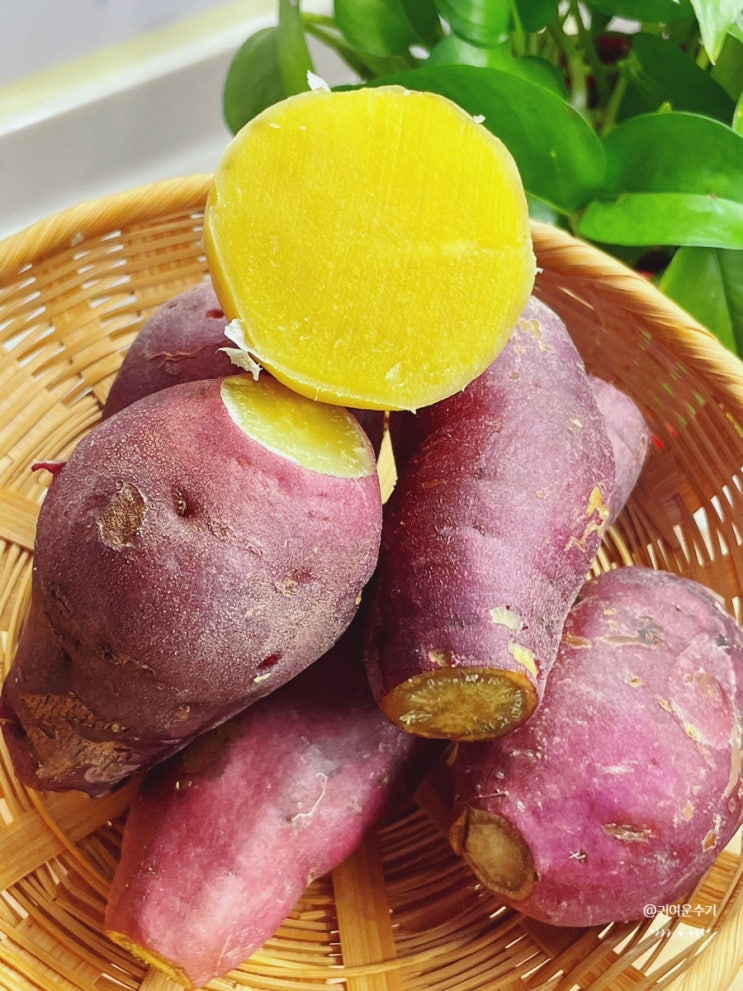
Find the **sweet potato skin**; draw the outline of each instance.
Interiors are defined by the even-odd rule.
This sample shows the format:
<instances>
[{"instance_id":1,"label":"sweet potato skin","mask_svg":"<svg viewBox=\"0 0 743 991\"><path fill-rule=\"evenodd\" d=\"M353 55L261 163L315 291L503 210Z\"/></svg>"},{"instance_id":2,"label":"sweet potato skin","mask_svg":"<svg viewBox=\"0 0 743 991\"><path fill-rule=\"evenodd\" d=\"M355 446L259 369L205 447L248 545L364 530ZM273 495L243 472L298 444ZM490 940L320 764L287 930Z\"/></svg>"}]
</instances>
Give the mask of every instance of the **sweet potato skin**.
<instances>
[{"instance_id":1,"label":"sweet potato skin","mask_svg":"<svg viewBox=\"0 0 743 991\"><path fill-rule=\"evenodd\" d=\"M603 535L614 471L613 459L603 419L592 395L585 368L562 322L544 304L532 299L509 342L490 368L458 395L415 414L422 439L402 466L396 488L387 504L379 564L371 587L366 655L371 685L383 709L413 732L464 739L498 735L527 718L541 694L545 678L557 652L562 623L587 574ZM520 696L513 713L504 715L503 725L482 724L475 737L466 710L457 727L434 725L413 713L396 713L398 692L431 678L426 703L434 705L442 674L472 686L466 705L478 700L480 673L498 670L513 678Z\"/></svg>"},{"instance_id":2,"label":"sweet potato skin","mask_svg":"<svg viewBox=\"0 0 743 991\"><path fill-rule=\"evenodd\" d=\"M649 452L652 437L650 428L641 410L631 397L615 385L594 375L589 375L589 381L594 395L607 427L607 432L612 448L615 466L615 476L609 499L609 516L606 525L611 525L622 511L638 481Z\"/></svg>"},{"instance_id":3,"label":"sweet potato skin","mask_svg":"<svg viewBox=\"0 0 743 991\"><path fill-rule=\"evenodd\" d=\"M139 331L126 354L111 387L102 411L102 418L107 418L138 399L167 387L183 382L226 376L236 371L230 358L222 349L233 346L225 334L227 321L210 281L204 281L183 291L161 306Z\"/></svg>"},{"instance_id":4,"label":"sweet potato skin","mask_svg":"<svg viewBox=\"0 0 743 991\"><path fill-rule=\"evenodd\" d=\"M503 739L461 746L455 764L456 818L451 835L454 847L468 859L478 876L508 903L531 917L557 925L585 926L643 917L645 905L660 906L687 896L737 829L743 813L741 734L743 726L743 631L706 588L680 576L630 565L602 575L587 584L566 622L560 653L550 675L543 702L529 722ZM497 841L506 836L509 863L520 861L520 870L508 869L497 852Z\"/></svg>"},{"instance_id":5,"label":"sweet potato skin","mask_svg":"<svg viewBox=\"0 0 743 991\"><path fill-rule=\"evenodd\" d=\"M150 772L132 806L124 831L122 851L107 904L105 928L114 938L142 953L185 983L198 987L244 961L271 936L293 908L310 882L337 866L396 802L404 801L438 750L393 726L382 714L369 691L353 627L328 654L294 680Z\"/></svg>"},{"instance_id":6,"label":"sweet potato skin","mask_svg":"<svg viewBox=\"0 0 743 991\"><path fill-rule=\"evenodd\" d=\"M252 440L229 416L222 401L220 379L177 385L144 398L102 423L80 443L52 483L38 521L33 582L34 614L44 616L44 647L37 650L39 623L27 625L3 690L3 703L17 718L7 735L14 750L22 739L33 755L15 755L19 764L29 785L46 789L76 788L96 795L112 788L121 778L168 755L195 734L222 721L286 681L324 653L354 617L360 593L374 569L381 529L381 500L373 455L369 452L370 475L341 479L309 470Z\"/></svg>"}]
</instances>

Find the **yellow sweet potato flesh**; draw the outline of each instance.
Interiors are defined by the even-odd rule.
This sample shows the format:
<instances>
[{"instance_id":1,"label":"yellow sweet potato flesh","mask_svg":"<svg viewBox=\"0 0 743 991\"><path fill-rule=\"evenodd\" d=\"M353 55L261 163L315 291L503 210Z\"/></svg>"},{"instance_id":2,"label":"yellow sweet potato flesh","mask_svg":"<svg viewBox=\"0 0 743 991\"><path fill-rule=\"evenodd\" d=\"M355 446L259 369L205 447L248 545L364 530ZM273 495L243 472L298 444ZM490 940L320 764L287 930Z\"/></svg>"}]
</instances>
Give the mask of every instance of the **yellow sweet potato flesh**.
<instances>
[{"instance_id":1,"label":"yellow sweet potato flesh","mask_svg":"<svg viewBox=\"0 0 743 991\"><path fill-rule=\"evenodd\" d=\"M392 721L419 736L469 741L500 736L524 722L536 707L537 693L531 681L518 673L482 667L438 670L434 672L423 672L401 683L380 699L381 708Z\"/></svg>"},{"instance_id":2,"label":"yellow sweet potato flesh","mask_svg":"<svg viewBox=\"0 0 743 991\"><path fill-rule=\"evenodd\" d=\"M221 386L222 398L231 417L245 432L276 453L283 454L307 469L339 477L363 477L375 471L375 461L370 447L352 416L344 409L311 401L264 375L256 381L247 375L225 377Z\"/></svg>"},{"instance_id":3,"label":"yellow sweet potato flesh","mask_svg":"<svg viewBox=\"0 0 743 991\"><path fill-rule=\"evenodd\" d=\"M389 87L332 93L320 90L290 97L253 119L229 144L216 171L205 214L205 244L214 286L227 316L241 322L250 354L277 378L308 397L348 406L384 409L419 408L459 391L493 360L505 343L534 283L535 269L526 202L518 170L505 146L463 110L441 96Z\"/></svg>"}]
</instances>

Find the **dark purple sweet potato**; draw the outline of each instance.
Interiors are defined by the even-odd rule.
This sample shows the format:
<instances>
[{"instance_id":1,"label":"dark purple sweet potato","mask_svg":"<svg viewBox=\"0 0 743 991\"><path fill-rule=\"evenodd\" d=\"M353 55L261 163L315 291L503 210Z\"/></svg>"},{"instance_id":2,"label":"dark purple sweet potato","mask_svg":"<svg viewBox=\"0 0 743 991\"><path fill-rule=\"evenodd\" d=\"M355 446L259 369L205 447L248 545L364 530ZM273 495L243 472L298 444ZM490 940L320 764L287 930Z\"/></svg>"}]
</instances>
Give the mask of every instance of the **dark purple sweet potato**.
<instances>
[{"instance_id":1,"label":"dark purple sweet potato","mask_svg":"<svg viewBox=\"0 0 743 991\"><path fill-rule=\"evenodd\" d=\"M386 508L379 565L370 589L366 654L370 680L379 703L392 720L420 735L458 739L490 738L512 729L533 712L557 652L563 622L586 577L603 536L614 473L613 456L604 423L581 360L561 320L544 305L533 299L502 352L487 371L460 393L417 414L426 426L422 441L404 465Z\"/></svg>"},{"instance_id":2,"label":"dark purple sweet potato","mask_svg":"<svg viewBox=\"0 0 743 991\"><path fill-rule=\"evenodd\" d=\"M392 725L381 712L370 693L353 628L332 651L287 685L150 772L131 809L124 832L122 853L109 897L104 926L113 939L187 986L200 986L244 961L274 933L310 883L345 859L394 804L406 798L438 750Z\"/></svg>"},{"instance_id":3,"label":"dark purple sweet potato","mask_svg":"<svg viewBox=\"0 0 743 991\"><path fill-rule=\"evenodd\" d=\"M174 297L157 310L138 333L126 354L111 387L102 412L102 417L107 418L138 399L167 387L184 382L226 376L236 371L229 356L222 349L233 345L224 333L228 321L209 281L191 287Z\"/></svg>"},{"instance_id":4,"label":"dark purple sweet potato","mask_svg":"<svg viewBox=\"0 0 743 991\"><path fill-rule=\"evenodd\" d=\"M743 816L743 631L708 589L680 576L640 567L623 567L588 582L570 613L541 705L528 722L500 740L461 745L455 764L455 821L450 834L454 848L464 856L484 884L517 910L553 925L584 926L641 918L645 911L687 897L736 830Z\"/></svg>"},{"instance_id":5,"label":"dark purple sweet potato","mask_svg":"<svg viewBox=\"0 0 743 991\"><path fill-rule=\"evenodd\" d=\"M269 378L239 375L172 386L138 401L95 427L56 475L41 509L36 538L31 614L3 689L4 707L15 715L6 725L6 736L21 779L40 789L80 789L93 794L106 792L125 776L172 753L193 736L218 723L290 679L329 649L356 613L360 593L375 567L381 528L381 496L373 451L357 421L342 409L305 400Z\"/></svg>"}]
</instances>

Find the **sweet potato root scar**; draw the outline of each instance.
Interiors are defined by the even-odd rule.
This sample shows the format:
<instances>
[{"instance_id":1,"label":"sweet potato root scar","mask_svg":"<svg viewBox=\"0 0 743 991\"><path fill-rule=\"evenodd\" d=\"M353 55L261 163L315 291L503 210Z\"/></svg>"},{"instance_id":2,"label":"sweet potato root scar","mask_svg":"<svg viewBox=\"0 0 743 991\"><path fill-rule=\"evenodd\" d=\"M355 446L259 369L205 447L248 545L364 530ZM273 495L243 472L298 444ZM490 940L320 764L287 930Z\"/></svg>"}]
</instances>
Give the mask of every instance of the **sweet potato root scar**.
<instances>
[{"instance_id":1,"label":"sweet potato root scar","mask_svg":"<svg viewBox=\"0 0 743 991\"><path fill-rule=\"evenodd\" d=\"M466 860L475 873L489 889L515 900L527 897L534 887L536 875L532 855L520 832L506 820L496 814L468 806L454 822L450 831L450 841L454 850Z\"/></svg>"},{"instance_id":2,"label":"sweet potato root scar","mask_svg":"<svg viewBox=\"0 0 743 991\"><path fill-rule=\"evenodd\" d=\"M447 664L414 676L396 687L380 700L381 707L390 720L408 731L424 737L468 741L491 739L507 732L524 722L535 708L537 695L531 680L518 672L491 668L453 667Z\"/></svg>"}]
</instances>

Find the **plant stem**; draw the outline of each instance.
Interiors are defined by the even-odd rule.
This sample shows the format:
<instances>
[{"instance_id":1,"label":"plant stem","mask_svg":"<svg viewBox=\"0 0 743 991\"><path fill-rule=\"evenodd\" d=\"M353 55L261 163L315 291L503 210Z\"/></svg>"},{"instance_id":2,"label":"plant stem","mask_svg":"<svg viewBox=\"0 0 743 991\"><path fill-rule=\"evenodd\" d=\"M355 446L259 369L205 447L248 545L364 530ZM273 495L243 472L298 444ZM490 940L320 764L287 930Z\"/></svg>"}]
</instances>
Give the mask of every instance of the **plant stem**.
<instances>
[{"instance_id":1,"label":"plant stem","mask_svg":"<svg viewBox=\"0 0 743 991\"><path fill-rule=\"evenodd\" d=\"M521 57L527 53L526 36L516 3L511 0L510 7L511 19L513 24L513 28L511 33L512 49L514 56Z\"/></svg>"},{"instance_id":2,"label":"plant stem","mask_svg":"<svg viewBox=\"0 0 743 991\"><path fill-rule=\"evenodd\" d=\"M594 80L599 104L604 105L609 97L609 87L605 68L600 59L595 45L593 33L589 31L583 19L582 12L579 3L572 3L571 8L578 27L578 32L583 50Z\"/></svg>"},{"instance_id":3,"label":"plant stem","mask_svg":"<svg viewBox=\"0 0 743 991\"><path fill-rule=\"evenodd\" d=\"M622 62L617 65L618 72L614 86L604 106L603 117L599 130L599 135L603 137L610 133L616 125L617 118L621 104L627 89L627 77L624 71Z\"/></svg>"},{"instance_id":4,"label":"plant stem","mask_svg":"<svg viewBox=\"0 0 743 991\"><path fill-rule=\"evenodd\" d=\"M412 54L408 57L378 57L354 48L335 33L335 23L329 18L321 18L317 15L302 14L306 33L321 42L334 52L355 72L363 79L375 78L386 73L417 67L418 61Z\"/></svg>"},{"instance_id":5,"label":"plant stem","mask_svg":"<svg viewBox=\"0 0 743 991\"><path fill-rule=\"evenodd\" d=\"M565 30L564 21L561 26L553 22L548 28L565 61L569 81L570 103L582 116L587 116L588 108L586 77L586 67L579 53L572 36Z\"/></svg>"}]
</instances>

